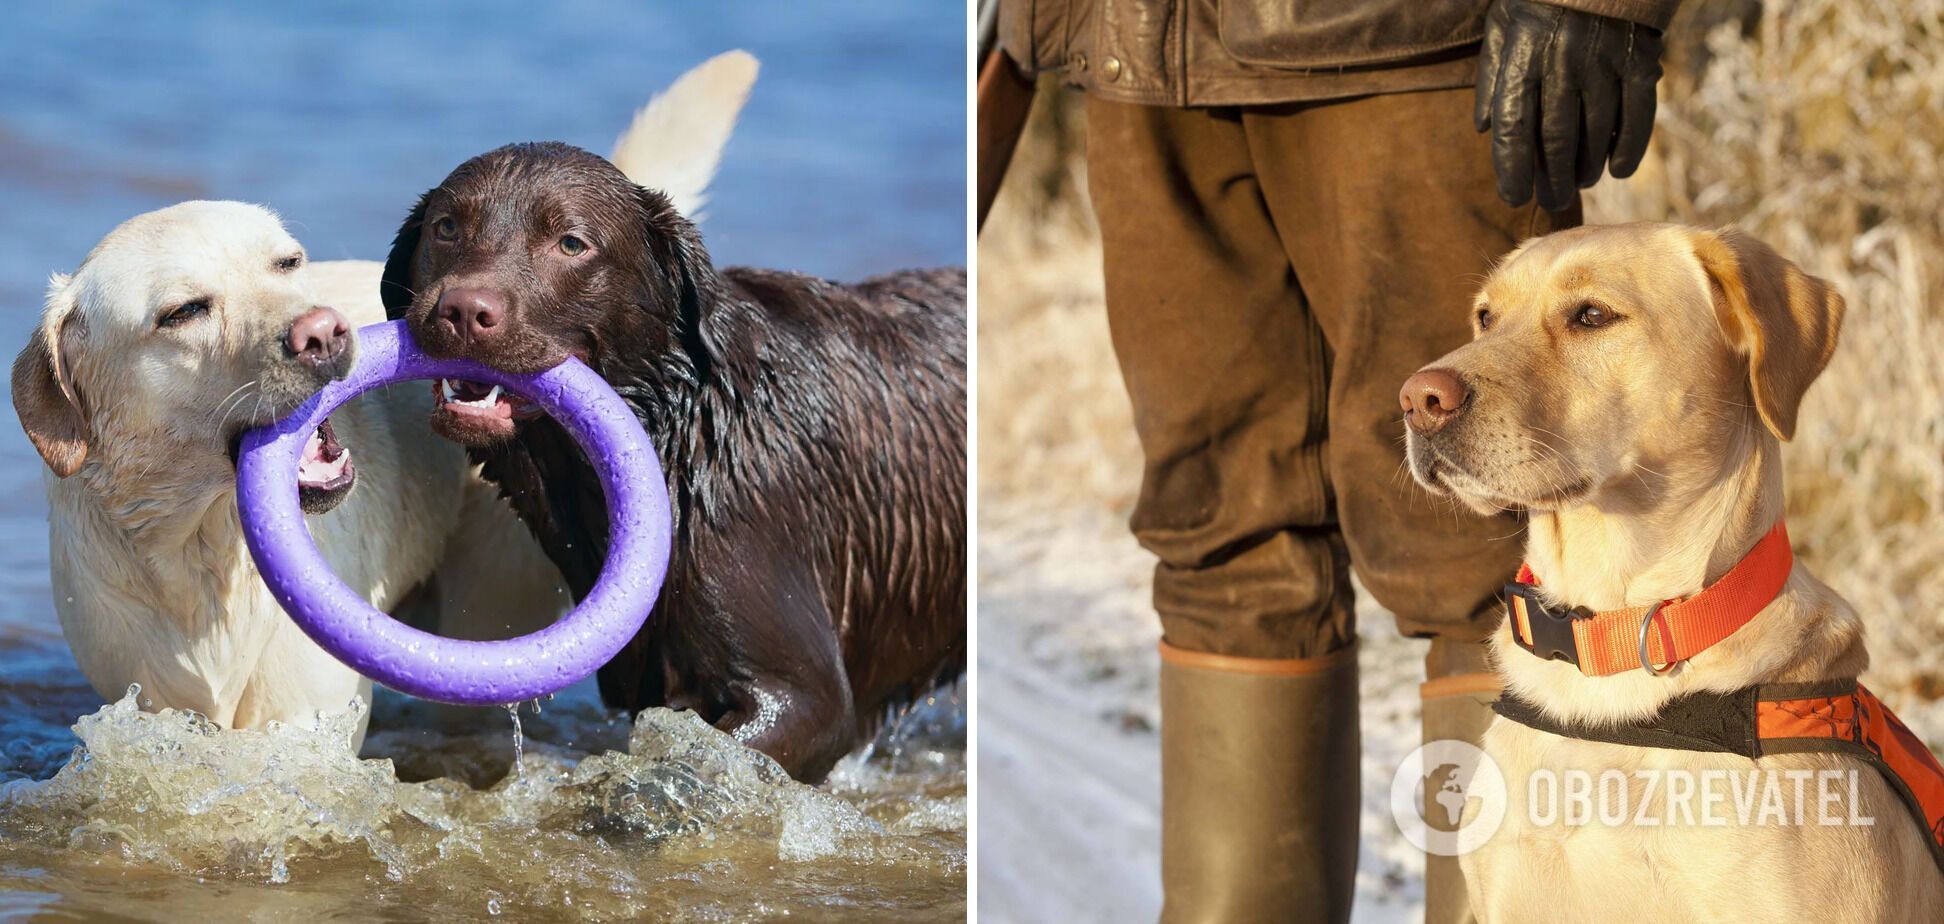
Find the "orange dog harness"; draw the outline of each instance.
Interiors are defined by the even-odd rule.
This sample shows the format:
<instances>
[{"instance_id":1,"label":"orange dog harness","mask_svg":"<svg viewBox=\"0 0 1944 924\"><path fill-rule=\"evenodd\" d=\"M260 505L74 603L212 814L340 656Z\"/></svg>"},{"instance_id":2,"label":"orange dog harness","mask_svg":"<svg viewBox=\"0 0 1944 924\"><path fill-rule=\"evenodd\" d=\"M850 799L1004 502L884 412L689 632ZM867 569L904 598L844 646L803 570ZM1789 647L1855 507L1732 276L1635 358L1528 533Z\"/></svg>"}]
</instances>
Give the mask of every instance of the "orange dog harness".
<instances>
[{"instance_id":1,"label":"orange dog harness","mask_svg":"<svg viewBox=\"0 0 1944 924\"><path fill-rule=\"evenodd\" d=\"M1640 667L1657 674L1723 640L1760 613L1779 594L1794 564L1785 525L1780 519L1761 541L1721 579L1691 597L1627 609L1593 612L1584 608L1556 609L1545 603L1530 565L1522 564L1516 583L1506 585L1506 607L1516 643L1537 656L1573 663L1588 676L1606 676Z\"/></svg>"},{"instance_id":2,"label":"orange dog harness","mask_svg":"<svg viewBox=\"0 0 1944 924\"><path fill-rule=\"evenodd\" d=\"M1547 716L1534 704L1506 691L1493 708L1506 719L1561 736L1623 745L1738 754L1753 759L1780 753L1837 752L1865 760L1878 770L1918 824L1939 867L1944 870L1944 767L1923 743L1876 696L1851 679L1807 684L1762 685L1727 693L1692 693L1670 701L1650 720L1617 725L1569 725Z\"/></svg>"},{"instance_id":3,"label":"orange dog harness","mask_svg":"<svg viewBox=\"0 0 1944 924\"><path fill-rule=\"evenodd\" d=\"M1695 692L1670 701L1651 719L1622 725L1567 725L1507 690L1493 706L1501 717L1564 737L1634 746L1741 754L1752 759L1780 753L1836 752L1864 759L1880 772L1918 823L1940 868L1944 868L1944 768L1930 750L1873 694L1852 679L1809 684L1762 685L1728 693ZM1569 662L1589 676L1607 676L1640 667L1657 674L1725 639L1753 619L1778 595L1794 565L1785 525L1780 521L1722 578L1691 597L1621 610L1594 612L1582 608L1554 609L1542 598L1529 565L1522 565L1517 582L1506 586L1506 606L1516 643L1536 656Z\"/></svg>"}]
</instances>

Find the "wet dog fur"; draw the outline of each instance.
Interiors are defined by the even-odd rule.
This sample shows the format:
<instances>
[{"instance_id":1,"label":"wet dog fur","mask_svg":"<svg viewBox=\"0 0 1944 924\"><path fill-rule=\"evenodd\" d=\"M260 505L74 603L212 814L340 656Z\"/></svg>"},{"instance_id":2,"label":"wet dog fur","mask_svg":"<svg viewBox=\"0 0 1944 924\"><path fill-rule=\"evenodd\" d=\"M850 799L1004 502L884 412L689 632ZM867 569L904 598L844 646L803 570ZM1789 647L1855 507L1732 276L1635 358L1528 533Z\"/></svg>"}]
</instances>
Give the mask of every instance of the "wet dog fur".
<instances>
[{"instance_id":1,"label":"wet dog fur","mask_svg":"<svg viewBox=\"0 0 1944 924\"><path fill-rule=\"evenodd\" d=\"M871 729L882 713L963 671L965 643L965 273L959 269L903 272L848 285L791 273L714 266L695 227L661 193L638 186L601 158L562 143L511 145L467 161L421 199L400 230L386 269L385 305L433 355L467 357L510 371L542 370L572 355L591 365L628 401L661 453L675 509L675 549L667 582L648 626L598 675L606 702L632 710L659 705L691 709L771 756L799 779L818 780ZM580 596L591 588L606 553L607 512L594 473L560 426L509 395L441 403L434 428L472 448Z\"/></svg>"}]
</instances>

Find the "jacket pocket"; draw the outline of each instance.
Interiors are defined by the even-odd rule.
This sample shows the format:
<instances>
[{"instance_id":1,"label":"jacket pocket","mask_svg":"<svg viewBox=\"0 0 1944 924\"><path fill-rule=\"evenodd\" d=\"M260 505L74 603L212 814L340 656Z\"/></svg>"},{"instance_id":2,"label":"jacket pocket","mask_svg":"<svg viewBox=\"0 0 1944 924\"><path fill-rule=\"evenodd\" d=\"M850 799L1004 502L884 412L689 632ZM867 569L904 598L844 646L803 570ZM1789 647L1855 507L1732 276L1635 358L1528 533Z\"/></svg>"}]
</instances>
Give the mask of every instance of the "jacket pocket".
<instances>
[{"instance_id":1,"label":"jacket pocket","mask_svg":"<svg viewBox=\"0 0 1944 924\"><path fill-rule=\"evenodd\" d=\"M1240 62L1253 65L1298 70L1351 68L1396 64L1481 41L1487 4L1479 0L1218 0L1218 34L1225 51Z\"/></svg>"}]
</instances>

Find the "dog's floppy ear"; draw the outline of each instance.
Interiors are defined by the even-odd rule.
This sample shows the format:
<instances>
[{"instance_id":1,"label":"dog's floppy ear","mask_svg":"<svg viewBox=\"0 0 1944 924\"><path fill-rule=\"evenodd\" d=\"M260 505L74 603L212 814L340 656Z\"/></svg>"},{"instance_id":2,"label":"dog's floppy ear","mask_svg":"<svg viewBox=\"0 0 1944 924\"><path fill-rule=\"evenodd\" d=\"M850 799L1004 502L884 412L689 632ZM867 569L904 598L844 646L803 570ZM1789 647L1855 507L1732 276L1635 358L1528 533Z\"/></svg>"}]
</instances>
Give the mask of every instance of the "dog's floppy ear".
<instances>
[{"instance_id":1,"label":"dog's floppy ear","mask_svg":"<svg viewBox=\"0 0 1944 924\"><path fill-rule=\"evenodd\" d=\"M1805 393L1833 356L1846 302L1827 281L1809 275L1763 243L1735 228L1726 228L1713 232L1694 232L1694 250L1710 280L1716 311L1726 333L1748 359L1749 381L1756 408L1766 426L1782 441L1793 438L1798 410Z\"/></svg>"},{"instance_id":2,"label":"dog's floppy ear","mask_svg":"<svg viewBox=\"0 0 1944 924\"><path fill-rule=\"evenodd\" d=\"M663 292L659 293L674 310L679 320L682 344L700 366L706 368L718 346L710 341L705 314L720 294L721 284L696 226L680 214L669 197L659 191L637 186L649 255L662 277Z\"/></svg>"},{"instance_id":3,"label":"dog's floppy ear","mask_svg":"<svg viewBox=\"0 0 1944 924\"><path fill-rule=\"evenodd\" d=\"M57 274L52 278L42 322L14 363L12 374L12 395L17 414L27 435L51 470L64 479L79 470L88 454L88 428L64 358L63 341L74 322L74 300L69 277Z\"/></svg>"},{"instance_id":4,"label":"dog's floppy ear","mask_svg":"<svg viewBox=\"0 0 1944 924\"><path fill-rule=\"evenodd\" d=\"M419 246L424 216L431 190L420 197L396 234L393 244L385 263L380 284L381 299L389 320L401 319L414 300L415 292L411 287L412 268Z\"/></svg>"}]
</instances>

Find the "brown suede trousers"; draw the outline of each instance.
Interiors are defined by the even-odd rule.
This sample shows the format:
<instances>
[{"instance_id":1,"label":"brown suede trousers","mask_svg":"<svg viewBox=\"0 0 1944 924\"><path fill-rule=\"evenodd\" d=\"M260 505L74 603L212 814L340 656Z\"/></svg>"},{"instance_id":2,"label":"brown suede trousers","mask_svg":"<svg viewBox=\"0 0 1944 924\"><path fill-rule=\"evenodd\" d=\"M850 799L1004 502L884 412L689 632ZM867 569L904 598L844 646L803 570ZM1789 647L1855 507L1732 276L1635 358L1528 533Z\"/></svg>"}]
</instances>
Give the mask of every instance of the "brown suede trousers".
<instances>
[{"instance_id":1,"label":"brown suede trousers","mask_svg":"<svg viewBox=\"0 0 1944 924\"><path fill-rule=\"evenodd\" d=\"M1579 208L1556 215L1499 201L1485 138L1471 128L1473 90L1462 88L1302 104L1192 109L1087 101L1090 190L1103 236L1107 303L1112 333L1144 453L1144 477L1131 525L1142 544L1159 557L1154 599L1168 643L1194 651L1257 658L1320 657L1355 638L1349 567L1410 635L1474 642L1497 625L1499 591L1515 572L1523 541L1515 519L1478 517L1417 487L1404 468L1399 387L1414 370L1470 339L1469 302L1491 263L1523 239L1579 223Z\"/></svg>"}]
</instances>

